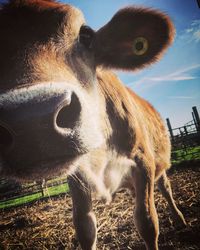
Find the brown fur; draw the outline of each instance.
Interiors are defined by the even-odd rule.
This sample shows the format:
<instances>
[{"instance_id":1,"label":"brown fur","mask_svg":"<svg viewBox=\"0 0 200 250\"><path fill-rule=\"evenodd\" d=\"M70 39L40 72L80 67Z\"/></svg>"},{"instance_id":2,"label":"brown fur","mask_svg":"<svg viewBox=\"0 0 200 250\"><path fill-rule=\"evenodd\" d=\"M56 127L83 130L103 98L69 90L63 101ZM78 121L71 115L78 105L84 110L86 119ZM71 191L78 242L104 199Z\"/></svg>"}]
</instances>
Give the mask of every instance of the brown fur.
<instances>
[{"instance_id":1,"label":"brown fur","mask_svg":"<svg viewBox=\"0 0 200 250\"><path fill-rule=\"evenodd\" d=\"M177 208L173 199L170 185L165 172L170 166L170 143L168 133L160 116L150 104L121 83L119 79L110 71L104 68L118 68L128 70L137 70L149 65L160 59L168 46L173 42L174 28L168 16L158 11L150 9L132 7L121 10L113 17L109 23L96 32L89 48L79 42L79 31L84 22L81 12L75 8L49 0L10 0L0 11L0 137L3 141L0 156L0 172L19 178L42 178L52 173L57 174L64 168L69 176L69 184L72 194L75 227L82 249L92 250L96 249L96 223L92 208L91 189L95 190L99 195L109 201L112 195L121 187L129 188L136 197L135 224L148 249L157 250L159 230L158 221L154 200L154 183L158 180L159 188L171 207L173 215L180 223L185 224L184 216ZM144 37L148 42L148 50L142 55L134 54L133 43L137 37ZM8 147L10 136L15 142L12 147ZM13 134L9 127L17 131ZM69 129L75 133L68 134ZM2 134L6 130L6 135Z\"/></svg>"},{"instance_id":2,"label":"brown fur","mask_svg":"<svg viewBox=\"0 0 200 250\"><path fill-rule=\"evenodd\" d=\"M33 7L40 11L43 10L54 9L54 10L58 8L59 9L63 7L66 8L66 5L50 0L17 0L10 0L9 3L9 5L5 4L4 7L5 9L6 7L10 8L14 7L15 8L22 8L20 7L25 6L33 8Z\"/></svg>"},{"instance_id":3,"label":"brown fur","mask_svg":"<svg viewBox=\"0 0 200 250\"><path fill-rule=\"evenodd\" d=\"M4 4L2 9L0 11L0 28L1 32L0 41L0 53L1 57L0 64L0 89L6 84L7 88L36 81L47 80L47 77L52 80L51 76L54 68L60 69L55 79L64 78L63 69L66 73L65 55L74 42L77 38L80 27L84 22L84 18L79 10L69 5L57 3L53 1L37 0L25 1L27 0L11 0L8 4ZM65 67L61 66L65 63ZM9 70L10 74L6 74Z\"/></svg>"},{"instance_id":4,"label":"brown fur","mask_svg":"<svg viewBox=\"0 0 200 250\"><path fill-rule=\"evenodd\" d=\"M102 64L107 67L124 69L127 70L137 70L149 65L159 60L168 47L173 41L175 30L168 16L157 11L145 8L139 8L132 6L135 8L125 8L116 13L114 17L104 26L97 32L95 43L94 41L96 59L98 64ZM149 48L145 54L139 56L134 54L132 48L134 39L138 37L144 37L148 40Z\"/></svg>"},{"instance_id":5,"label":"brown fur","mask_svg":"<svg viewBox=\"0 0 200 250\"><path fill-rule=\"evenodd\" d=\"M124 144L128 144L125 134L128 131L131 147L128 152L128 150L123 152L132 158L139 152L145 154L149 151L154 159L156 166L156 170L155 177L158 178L162 173L162 172L170 167L170 158L171 150L170 143L168 134L163 122L160 116L150 103L140 97L131 90L125 87L120 81L112 72L108 71L99 71L98 78L99 76L99 83L102 90L106 99L106 100L110 99L114 108L119 116L121 120L127 120L127 124L121 127L120 133L124 136L117 143L116 147L120 148ZM110 120L114 119L114 114L113 112L109 114L110 116Z\"/></svg>"}]
</instances>

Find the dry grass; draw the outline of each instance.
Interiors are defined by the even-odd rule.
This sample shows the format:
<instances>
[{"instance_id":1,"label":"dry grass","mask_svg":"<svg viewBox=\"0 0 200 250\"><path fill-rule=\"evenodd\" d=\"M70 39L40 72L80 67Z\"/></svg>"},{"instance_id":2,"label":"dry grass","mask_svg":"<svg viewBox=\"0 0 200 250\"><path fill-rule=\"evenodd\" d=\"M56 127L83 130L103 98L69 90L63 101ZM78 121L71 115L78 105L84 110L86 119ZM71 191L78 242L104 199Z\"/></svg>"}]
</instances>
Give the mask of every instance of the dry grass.
<instances>
[{"instance_id":1,"label":"dry grass","mask_svg":"<svg viewBox=\"0 0 200 250\"><path fill-rule=\"evenodd\" d=\"M71 199L68 195L53 199L49 199L46 201L39 201L31 205L17 208L5 211L1 211L0 228L0 249L11 249L15 250L20 249L60 249L64 249L68 250L75 249L79 249L77 240L75 239L71 213L72 209ZM160 232L159 243L160 249L174 249L189 250L200 249L200 166L198 165L192 168L184 167L175 171L170 175L174 196L179 207L184 214L188 223L187 227L183 229L178 229L173 225L169 211L166 203L157 191L155 195L160 224ZM145 249L142 240L140 240L133 223L133 219L134 199L125 191L117 194L114 200L110 205L106 205L100 202L94 202L94 209L98 219L98 249L106 249L104 250L115 249L125 250L132 249Z\"/></svg>"}]
</instances>

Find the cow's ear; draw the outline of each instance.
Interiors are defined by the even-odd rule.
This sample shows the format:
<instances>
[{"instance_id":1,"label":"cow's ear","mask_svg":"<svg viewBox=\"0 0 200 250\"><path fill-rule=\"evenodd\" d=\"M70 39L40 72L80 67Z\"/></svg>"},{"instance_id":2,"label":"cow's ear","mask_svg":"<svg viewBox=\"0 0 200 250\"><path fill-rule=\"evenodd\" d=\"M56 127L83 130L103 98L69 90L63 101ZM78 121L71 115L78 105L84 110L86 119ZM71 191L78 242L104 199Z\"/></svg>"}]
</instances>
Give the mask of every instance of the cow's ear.
<instances>
[{"instance_id":1,"label":"cow's ear","mask_svg":"<svg viewBox=\"0 0 200 250\"><path fill-rule=\"evenodd\" d=\"M96 32L95 40L93 45L94 47L96 62L97 65L102 65L106 67L130 70L140 69L158 60L169 45L172 43L175 31L173 25L168 16L158 11L150 9L130 7L121 10L115 14L111 21Z\"/></svg>"}]
</instances>

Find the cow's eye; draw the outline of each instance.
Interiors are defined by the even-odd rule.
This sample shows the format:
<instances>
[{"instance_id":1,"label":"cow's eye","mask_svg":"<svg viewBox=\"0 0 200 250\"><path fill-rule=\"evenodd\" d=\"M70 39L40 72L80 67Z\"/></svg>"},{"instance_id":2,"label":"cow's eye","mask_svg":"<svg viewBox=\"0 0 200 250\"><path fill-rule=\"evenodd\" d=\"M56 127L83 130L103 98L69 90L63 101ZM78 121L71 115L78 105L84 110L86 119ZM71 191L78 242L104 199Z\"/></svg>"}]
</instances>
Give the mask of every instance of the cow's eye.
<instances>
[{"instance_id":1,"label":"cow's eye","mask_svg":"<svg viewBox=\"0 0 200 250\"><path fill-rule=\"evenodd\" d=\"M138 55L142 55L146 53L148 49L148 42L146 38L142 37L138 37L134 40L133 45L133 50L134 54L140 56Z\"/></svg>"},{"instance_id":2,"label":"cow's eye","mask_svg":"<svg viewBox=\"0 0 200 250\"><path fill-rule=\"evenodd\" d=\"M85 46L85 47L90 48L92 47L92 42L94 38L95 32L88 26L85 25L81 26L79 34L79 42Z\"/></svg>"}]
</instances>

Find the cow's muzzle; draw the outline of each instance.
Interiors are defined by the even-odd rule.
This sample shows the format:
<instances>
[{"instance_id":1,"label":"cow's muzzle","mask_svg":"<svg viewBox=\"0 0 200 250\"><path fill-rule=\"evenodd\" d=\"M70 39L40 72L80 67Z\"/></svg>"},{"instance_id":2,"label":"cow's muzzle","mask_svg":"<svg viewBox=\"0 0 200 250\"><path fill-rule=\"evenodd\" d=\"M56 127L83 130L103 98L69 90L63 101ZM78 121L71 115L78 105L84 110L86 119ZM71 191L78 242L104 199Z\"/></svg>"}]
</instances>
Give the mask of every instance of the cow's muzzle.
<instances>
[{"instance_id":1,"label":"cow's muzzle","mask_svg":"<svg viewBox=\"0 0 200 250\"><path fill-rule=\"evenodd\" d=\"M73 91L68 89L61 84L51 84L39 84L31 86L26 86L7 91L0 95L0 153L5 161L17 171L17 169L24 170L26 171L37 166L41 168L40 163L52 162L61 160L62 162L70 160L78 154L81 153L81 147L78 138L78 130L81 111L81 105L77 96Z\"/></svg>"}]
</instances>

